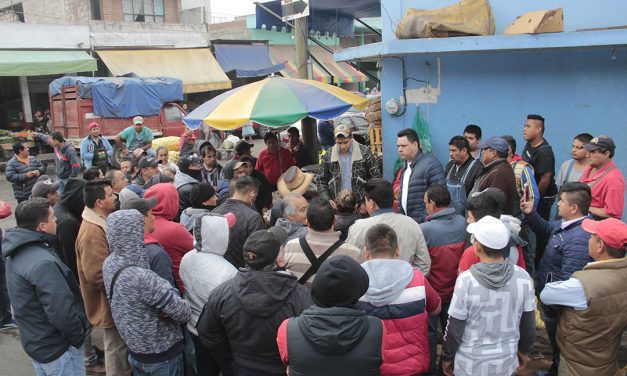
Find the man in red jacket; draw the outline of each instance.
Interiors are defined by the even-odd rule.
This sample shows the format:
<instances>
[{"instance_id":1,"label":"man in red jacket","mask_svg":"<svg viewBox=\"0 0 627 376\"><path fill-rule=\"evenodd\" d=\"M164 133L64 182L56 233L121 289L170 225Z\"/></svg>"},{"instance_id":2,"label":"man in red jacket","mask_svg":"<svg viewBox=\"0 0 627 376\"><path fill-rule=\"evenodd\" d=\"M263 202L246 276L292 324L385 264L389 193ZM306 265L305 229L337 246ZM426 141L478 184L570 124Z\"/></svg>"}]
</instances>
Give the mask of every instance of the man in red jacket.
<instances>
[{"instance_id":1,"label":"man in red jacket","mask_svg":"<svg viewBox=\"0 0 627 376\"><path fill-rule=\"evenodd\" d=\"M183 256L193 248L193 237L185 228L181 223L172 222L179 210L179 195L174 185L167 183L161 183L153 186L144 192L144 199L148 199L154 197L158 200L152 211L155 218L154 221L155 231L147 236L146 242L151 238L161 244L171 259L172 263L175 283L179 290L183 293L184 287L179 275L179 267Z\"/></svg>"},{"instance_id":2,"label":"man in red jacket","mask_svg":"<svg viewBox=\"0 0 627 376\"><path fill-rule=\"evenodd\" d=\"M400 252L395 231L386 224L378 224L367 230L365 238L365 254L368 261L362 264L369 277L369 289L359 300L357 307L363 310L369 315L380 318L383 322L384 332L382 349L383 361L380 370L381 376L426 374L430 367L430 354L428 332L428 315L439 315L441 309L440 298L419 269L415 269L407 262L399 259Z\"/></svg>"},{"instance_id":3,"label":"man in red jacket","mask_svg":"<svg viewBox=\"0 0 627 376\"><path fill-rule=\"evenodd\" d=\"M266 149L262 150L258 156L255 169L264 174L272 188L273 191L277 190L277 184L279 177L291 167L297 165L292 155L288 149L281 147L275 133L269 132L264 137L264 141L266 145Z\"/></svg>"}]
</instances>

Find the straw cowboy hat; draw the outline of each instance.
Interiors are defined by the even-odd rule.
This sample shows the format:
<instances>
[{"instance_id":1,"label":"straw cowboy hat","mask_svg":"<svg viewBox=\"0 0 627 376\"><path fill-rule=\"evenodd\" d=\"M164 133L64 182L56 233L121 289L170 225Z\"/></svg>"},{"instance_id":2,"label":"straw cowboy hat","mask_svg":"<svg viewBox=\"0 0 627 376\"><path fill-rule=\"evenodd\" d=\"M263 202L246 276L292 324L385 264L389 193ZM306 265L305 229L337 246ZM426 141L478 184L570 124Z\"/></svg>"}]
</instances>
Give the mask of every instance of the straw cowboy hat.
<instances>
[{"instance_id":1,"label":"straw cowboy hat","mask_svg":"<svg viewBox=\"0 0 627 376\"><path fill-rule=\"evenodd\" d=\"M314 175L310 173L304 173L296 166L291 166L286 172L282 174L277 183L277 188L279 193L281 197L284 197L288 194L293 192L301 194L305 193L313 179Z\"/></svg>"}]
</instances>

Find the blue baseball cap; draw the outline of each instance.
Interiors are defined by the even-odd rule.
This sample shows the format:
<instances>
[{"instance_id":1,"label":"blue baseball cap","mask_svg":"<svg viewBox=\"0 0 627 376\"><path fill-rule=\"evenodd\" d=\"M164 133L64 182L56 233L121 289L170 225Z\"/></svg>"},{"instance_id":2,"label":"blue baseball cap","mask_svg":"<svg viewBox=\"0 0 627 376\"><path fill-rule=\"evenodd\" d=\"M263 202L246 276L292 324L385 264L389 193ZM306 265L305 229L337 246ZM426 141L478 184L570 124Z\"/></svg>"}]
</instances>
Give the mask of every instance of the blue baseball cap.
<instances>
[{"instance_id":1,"label":"blue baseball cap","mask_svg":"<svg viewBox=\"0 0 627 376\"><path fill-rule=\"evenodd\" d=\"M479 145L479 148L483 150L483 149L490 148L495 150L501 153L508 154L509 146L506 140L501 137L497 136L493 136Z\"/></svg>"}]
</instances>

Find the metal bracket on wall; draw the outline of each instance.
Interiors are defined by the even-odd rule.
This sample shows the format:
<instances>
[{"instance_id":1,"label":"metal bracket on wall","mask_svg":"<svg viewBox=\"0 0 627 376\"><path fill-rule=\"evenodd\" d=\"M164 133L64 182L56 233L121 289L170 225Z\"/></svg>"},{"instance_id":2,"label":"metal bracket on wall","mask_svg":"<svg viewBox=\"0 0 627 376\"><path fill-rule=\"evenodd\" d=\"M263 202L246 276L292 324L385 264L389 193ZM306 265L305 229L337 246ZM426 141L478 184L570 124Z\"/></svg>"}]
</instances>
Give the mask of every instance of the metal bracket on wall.
<instances>
[{"instance_id":1,"label":"metal bracket on wall","mask_svg":"<svg viewBox=\"0 0 627 376\"><path fill-rule=\"evenodd\" d=\"M424 87L413 89L407 89L405 95L407 103L422 104L437 104L438 97L441 93L440 85L441 81L440 71L441 67L440 64L440 60L438 57L437 62L437 80L438 84L437 87L433 87L429 81L427 81ZM428 77L428 71L429 65L427 61L426 66L426 77Z\"/></svg>"}]
</instances>

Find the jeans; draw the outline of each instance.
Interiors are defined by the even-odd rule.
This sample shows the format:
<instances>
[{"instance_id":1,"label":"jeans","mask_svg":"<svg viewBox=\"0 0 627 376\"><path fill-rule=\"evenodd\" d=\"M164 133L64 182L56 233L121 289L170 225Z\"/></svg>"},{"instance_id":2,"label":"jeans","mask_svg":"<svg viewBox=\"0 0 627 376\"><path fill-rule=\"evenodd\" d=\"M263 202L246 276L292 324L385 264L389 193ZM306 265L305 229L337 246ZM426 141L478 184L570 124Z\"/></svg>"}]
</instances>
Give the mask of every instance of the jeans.
<instances>
[{"instance_id":1,"label":"jeans","mask_svg":"<svg viewBox=\"0 0 627 376\"><path fill-rule=\"evenodd\" d=\"M554 371L553 375L557 375L557 370L559 369L560 359L560 355L559 348L557 344L556 334L558 325L559 317L550 317L544 314L543 315L543 319L545 323L545 327L550 343L552 351L552 360L551 371Z\"/></svg>"},{"instance_id":2,"label":"jeans","mask_svg":"<svg viewBox=\"0 0 627 376\"><path fill-rule=\"evenodd\" d=\"M83 349L70 346L66 352L62 354L59 358L51 362L42 364L32 360L36 376L84 376L86 373L83 357Z\"/></svg>"},{"instance_id":3,"label":"jeans","mask_svg":"<svg viewBox=\"0 0 627 376\"><path fill-rule=\"evenodd\" d=\"M0 257L0 325L2 325L10 323L12 319L12 315L10 306L10 302L7 289L6 282L5 262L3 258ZM0 235L0 242L2 238Z\"/></svg>"},{"instance_id":4,"label":"jeans","mask_svg":"<svg viewBox=\"0 0 627 376\"><path fill-rule=\"evenodd\" d=\"M192 335L187 329L185 325L182 325L182 329L184 337L185 346L183 355L184 359L185 375L188 376L197 376L197 367L195 353L195 347L192 339Z\"/></svg>"},{"instance_id":5,"label":"jeans","mask_svg":"<svg viewBox=\"0 0 627 376\"><path fill-rule=\"evenodd\" d=\"M133 371L133 376L184 376L183 355L182 353L171 359L157 363L143 363L136 360L129 355L128 359Z\"/></svg>"},{"instance_id":6,"label":"jeans","mask_svg":"<svg viewBox=\"0 0 627 376\"><path fill-rule=\"evenodd\" d=\"M218 376L220 373L220 367L217 361L212 356L210 351L205 348L202 344L200 338L190 333L195 349L195 355L197 370L199 376Z\"/></svg>"},{"instance_id":7,"label":"jeans","mask_svg":"<svg viewBox=\"0 0 627 376\"><path fill-rule=\"evenodd\" d=\"M429 339L430 359L430 372L433 374L439 374L438 371L440 367L436 362L437 360L437 350L438 328L438 322L440 323L441 329L444 334L448 319L448 310L450 305L450 301L446 303L442 303L441 311L439 315L435 316L428 315L428 335Z\"/></svg>"}]
</instances>

